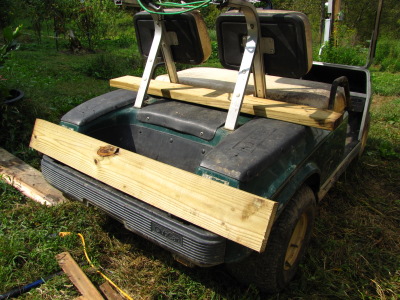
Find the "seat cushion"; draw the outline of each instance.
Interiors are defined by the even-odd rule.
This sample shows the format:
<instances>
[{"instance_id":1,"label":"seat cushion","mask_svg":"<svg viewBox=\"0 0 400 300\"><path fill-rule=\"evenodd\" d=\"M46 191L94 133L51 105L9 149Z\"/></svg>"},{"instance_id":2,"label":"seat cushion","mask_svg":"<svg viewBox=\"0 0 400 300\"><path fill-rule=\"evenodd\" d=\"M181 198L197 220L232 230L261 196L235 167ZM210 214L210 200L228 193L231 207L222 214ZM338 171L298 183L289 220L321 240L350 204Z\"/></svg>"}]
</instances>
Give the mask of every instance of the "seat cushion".
<instances>
[{"instance_id":1,"label":"seat cushion","mask_svg":"<svg viewBox=\"0 0 400 300\"><path fill-rule=\"evenodd\" d=\"M331 85L325 83L266 75L267 97L269 99L291 103L310 106L321 109L328 109ZM178 72L179 83L199 87L209 88L225 92L233 92L238 72L234 70L216 68L200 67L183 70ZM335 103L333 111L342 112L345 107L345 98L343 88L338 88L336 95ZM254 94L254 81L251 74L245 94L249 95ZM163 81L169 82L169 75L160 75L155 79Z\"/></svg>"}]
</instances>

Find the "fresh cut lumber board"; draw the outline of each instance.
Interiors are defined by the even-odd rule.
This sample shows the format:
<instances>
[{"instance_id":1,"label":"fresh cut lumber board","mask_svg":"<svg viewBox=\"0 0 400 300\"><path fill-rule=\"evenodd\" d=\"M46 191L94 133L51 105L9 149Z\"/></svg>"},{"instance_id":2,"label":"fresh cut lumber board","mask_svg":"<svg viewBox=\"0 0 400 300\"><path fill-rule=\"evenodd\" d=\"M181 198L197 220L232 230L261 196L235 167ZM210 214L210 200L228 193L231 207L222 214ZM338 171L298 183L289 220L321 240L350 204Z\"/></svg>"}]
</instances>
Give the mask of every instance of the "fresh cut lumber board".
<instances>
[{"instance_id":1,"label":"fresh cut lumber board","mask_svg":"<svg viewBox=\"0 0 400 300\"><path fill-rule=\"evenodd\" d=\"M41 172L40 172L23 161L2 148L0 148L0 178L17 189L26 196L39 203L51 206L65 202L66 200L62 193L46 182Z\"/></svg>"},{"instance_id":2,"label":"fresh cut lumber board","mask_svg":"<svg viewBox=\"0 0 400 300\"><path fill-rule=\"evenodd\" d=\"M328 130L333 130L342 122L343 114L329 110L319 109L304 105L300 105L279 101L258 98L253 96L245 95L241 110L242 113L275 119ZM233 94L207 88L203 88L186 85L154 80L151 79L147 93L151 95L164 97L177 100L225 109L229 109L231 100ZM139 89L141 78L132 76L124 76L110 80L110 86L125 89L136 91Z\"/></svg>"},{"instance_id":3,"label":"fresh cut lumber board","mask_svg":"<svg viewBox=\"0 0 400 300\"><path fill-rule=\"evenodd\" d=\"M97 152L108 144L85 135L46 121L37 119L30 143L31 147L89 176L160 209L224 237L259 252L263 251L274 220L278 203L238 189L208 179L120 148L109 156L100 156Z\"/></svg>"}]
</instances>

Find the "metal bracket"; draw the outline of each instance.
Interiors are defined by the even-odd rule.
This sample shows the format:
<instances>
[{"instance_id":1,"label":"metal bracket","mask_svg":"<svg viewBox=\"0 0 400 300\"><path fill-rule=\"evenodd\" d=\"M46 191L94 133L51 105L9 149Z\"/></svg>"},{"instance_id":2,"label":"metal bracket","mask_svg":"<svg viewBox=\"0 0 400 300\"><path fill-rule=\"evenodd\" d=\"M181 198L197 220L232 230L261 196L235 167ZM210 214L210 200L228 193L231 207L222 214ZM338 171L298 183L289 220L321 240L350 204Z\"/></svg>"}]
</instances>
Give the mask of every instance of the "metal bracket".
<instances>
[{"instance_id":1,"label":"metal bracket","mask_svg":"<svg viewBox=\"0 0 400 300\"><path fill-rule=\"evenodd\" d=\"M171 83L178 83L178 78L175 65L170 48L169 40L167 34L164 23L163 16L161 15L152 14L152 18L153 18L155 31L153 40L144 70L141 83L139 87L134 107L138 108L142 107L144 98L147 92L149 85L151 79L156 65L157 57L160 47L161 49L165 64Z\"/></svg>"},{"instance_id":2,"label":"metal bracket","mask_svg":"<svg viewBox=\"0 0 400 300\"><path fill-rule=\"evenodd\" d=\"M345 103L346 107L349 105L350 101L350 95L349 82L346 76L342 76L340 77L335 79L332 84L331 87L329 100L328 109L333 111L336 97L337 89L339 86L344 88L345 96Z\"/></svg>"},{"instance_id":3,"label":"metal bracket","mask_svg":"<svg viewBox=\"0 0 400 300\"><path fill-rule=\"evenodd\" d=\"M232 98L225 124L225 128L229 130L233 130L235 129L240 112L251 71L253 71L255 93L255 97L266 98L266 89L264 65L260 44L260 25L258 15L255 8L251 3L241 0L228 0L228 6L241 9L246 19L247 29L248 34L243 56Z\"/></svg>"},{"instance_id":4,"label":"metal bracket","mask_svg":"<svg viewBox=\"0 0 400 300\"><path fill-rule=\"evenodd\" d=\"M273 38L267 37L261 37L260 44L261 53L266 54L275 54L275 43ZM247 39L247 35L245 36L243 36L241 46L244 48L246 45Z\"/></svg>"}]
</instances>

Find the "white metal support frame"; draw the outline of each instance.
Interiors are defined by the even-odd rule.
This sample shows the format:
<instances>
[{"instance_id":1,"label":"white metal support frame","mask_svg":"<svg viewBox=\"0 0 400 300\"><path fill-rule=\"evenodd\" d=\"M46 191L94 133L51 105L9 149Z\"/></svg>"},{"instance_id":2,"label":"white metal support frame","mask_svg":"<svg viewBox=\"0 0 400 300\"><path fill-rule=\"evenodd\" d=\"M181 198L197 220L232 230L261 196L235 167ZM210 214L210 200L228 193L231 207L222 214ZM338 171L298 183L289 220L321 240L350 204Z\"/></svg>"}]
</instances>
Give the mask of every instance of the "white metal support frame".
<instances>
[{"instance_id":1,"label":"white metal support frame","mask_svg":"<svg viewBox=\"0 0 400 300\"><path fill-rule=\"evenodd\" d=\"M229 130L233 130L235 129L240 112L251 71L253 70L255 93L255 97L266 98L266 88L263 56L260 50L260 25L258 15L253 5L248 2L240 0L229 0L228 6L240 8L245 16L248 34L243 56L232 98L225 124L225 128Z\"/></svg>"},{"instance_id":2,"label":"white metal support frame","mask_svg":"<svg viewBox=\"0 0 400 300\"><path fill-rule=\"evenodd\" d=\"M154 29L155 29L153 41L151 46L146 64L142 77L141 83L139 87L134 107L138 108L142 107L144 98L147 92L150 81L153 75L154 70L156 63L157 55L161 46L162 53L168 74L171 82L178 83L178 78L170 47L169 40L168 42L164 21L162 15L151 14L154 22Z\"/></svg>"}]
</instances>

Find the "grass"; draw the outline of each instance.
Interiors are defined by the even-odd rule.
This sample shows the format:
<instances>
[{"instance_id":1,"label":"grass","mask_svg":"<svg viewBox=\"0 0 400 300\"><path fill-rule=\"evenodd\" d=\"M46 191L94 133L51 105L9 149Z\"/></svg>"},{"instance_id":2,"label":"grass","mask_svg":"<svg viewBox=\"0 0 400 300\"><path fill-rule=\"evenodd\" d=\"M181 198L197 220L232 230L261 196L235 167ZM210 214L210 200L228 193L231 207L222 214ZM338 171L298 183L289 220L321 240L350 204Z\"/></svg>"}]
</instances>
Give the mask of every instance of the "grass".
<instances>
[{"instance_id":1,"label":"grass","mask_svg":"<svg viewBox=\"0 0 400 300\"><path fill-rule=\"evenodd\" d=\"M373 90L375 94L377 94L385 96L400 96L400 91L398 87L400 86L400 79L398 75L398 73L380 72L376 71L377 72L372 72L372 79L375 84L374 83Z\"/></svg>"},{"instance_id":2,"label":"grass","mask_svg":"<svg viewBox=\"0 0 400 300\"><path fill-rule=\"evenodd\" d=\"M371 113L375 124L375 126L371 128L370 150L365 154L370 155L374 153L372 149L378 152L380 156L389 160L393 160L400 159L400 98L396 97L387 97L377 96L376 98L380 100L376 106L376 110Z\"/></svg>"},{"instance_id":3,"label":"grass","mask_svg":"<svg viewBox=\"0 0 400 300\"><path fill-rule=\"evenodd\" d=\"M396 72L400 72L400 44L398 41L391 39L383 38L379 40L376 55L375 57L377 65L378 63L381 71Z\"/></svg>"},{"instance_id":4,"label":"grass","mask_svg":"<svg viewBox=\"0 0 400 300\"><path fill-rule=\"evenodd\" d=\"M359 160L358 164L349 169L322 202L311 245L300 271L287 289L278 295L263 295L253 286L241 286L221 267L207 269L187 268L174 261L169 253L124 229L122 225L108 217L98 210L76 202L70 202L54 207L44 207L26 198L5 183L0 183L0 293L49 275L59 271L54 255L63 251L69 251L78 262L85 262L79 239L74 235L63 238L56 236L59 231L80 232L85 236L89 254L95 264L103 266L105 274L136 299L387 299L397 299L400 294L400 156L400 138L399 134L400 110L400 96L398 91L399 73L380 72L377 68L372 74L374 90L374 99L371 109L371 122L370 136L365 153ZM98 76L93 72L99 64L117 62L115 58L128 53L131 46L128 38L120 42L121 47L115 48L116 41L107 41L107 51L91 54L72 55L66 52L56 52L51 40L44 40L42 44L35 44L26 37L25 44L0 72L7 80L5 84L9 87L18 87L26 92L26 100L14 106L3 107L0 131L0 145L35 166L39 166L39 156L27 147L35 118L42 118L55 122L68 110L86 100L110 90L107 81L97 79L122 75L127 70L122 65L104 72L103 76ZM41 286L21 296L20 299L72 299L79 295L64 274L49 280ZM97 285L103 281L86 265L82 266ZM130 61L138 66L140 62L133 62L136 52L132 52Z\"/></svg>"}]
</instances>

